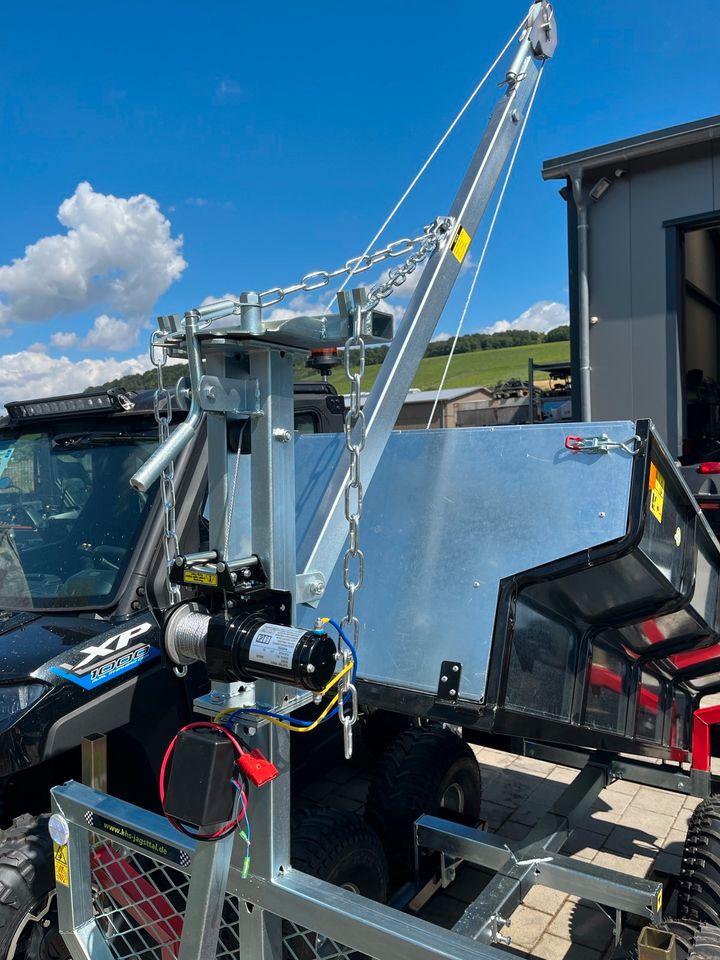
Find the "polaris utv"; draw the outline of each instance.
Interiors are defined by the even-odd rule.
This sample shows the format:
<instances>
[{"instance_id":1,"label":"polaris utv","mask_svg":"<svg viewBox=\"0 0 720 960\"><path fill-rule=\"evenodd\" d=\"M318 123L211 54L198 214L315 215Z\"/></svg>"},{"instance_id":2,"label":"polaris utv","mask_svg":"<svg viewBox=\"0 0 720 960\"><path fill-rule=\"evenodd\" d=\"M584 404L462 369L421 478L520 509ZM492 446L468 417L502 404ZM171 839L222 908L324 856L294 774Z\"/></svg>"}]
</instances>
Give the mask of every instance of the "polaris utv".
<instances>
[{"instance_id":1,"label":"polaris utv","mask_svg":"<svg viewBox=\"0 0 720 960\"><path fill-rule=\"evenodd\" d=\"M50 786L81 776L82 740L105 733L112 761L106 774L109 792L150 809L158 809L156 769L171 737L191 718L193 697L206 689L204 669L181 682L159 664L156 621L152 613L167 604L163 547L164 506L156 488L143 495L130 487L129 478L158 445L153 390L131 393L116 389L103 392L5 404L9 416L0 422L0 826L6 829L0 834L0 958L24 957L45 960L69 955L55 925L52 847L45 825ZM177 521L183 551L202 548L205 535L206 471L199 455L204 439L204 423L174 468L180 509ZM327 382L296 384L296 431L333 432L343 429L344 401ZM172 410L175 424L185 415L179 410Z\"/></svg>"}]
</instances>

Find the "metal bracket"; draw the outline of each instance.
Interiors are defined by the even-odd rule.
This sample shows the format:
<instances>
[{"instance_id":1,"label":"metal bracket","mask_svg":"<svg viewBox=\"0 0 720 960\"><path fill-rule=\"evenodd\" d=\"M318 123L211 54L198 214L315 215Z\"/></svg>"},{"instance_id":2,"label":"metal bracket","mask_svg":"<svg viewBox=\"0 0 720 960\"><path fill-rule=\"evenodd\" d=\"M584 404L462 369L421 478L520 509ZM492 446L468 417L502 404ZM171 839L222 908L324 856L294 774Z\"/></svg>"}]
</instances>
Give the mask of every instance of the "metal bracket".
<instances>
[{"instance_id":1,"label":"metal bracket","mask_svg":"<svg viewBox=\"0 0 720 960\"><path fill-rule=\"evenodd\" d=\"M296 575L296 603L303 603L312 606L316 606L324 594L326 587L325 579L322 573L318 572L309 572Z\"/></svg>"},{"instance_id":2,"label":"metal bracket","mask_svg":"<svg viewBox=\"0 0 720 960\"><path fill-rule=\"evenodd\" d=\"M462 663L453 661L443 661L441 665L440 675L438 685L437 700L452 703L458 703L460 683L462 671Z\"/></svg>"},{"instance_id":3,"label":"metal bracket","mask_svg":"<svg viewBox=\"0 0 720 960\"><path fill-rule=\"evenodd\" d=\"M502 917L497 913L492 915L490 919L491 935L491 942L497 944L501 944L506 946L510 946L512 942L512 938L501 934L500 931L503 927L511 925L511 920Z\"/></svg>"},{"instance_id":4,"label":"metal bracket","mask_svg":"<svg viewBox=\"0 0 720 960\"><path fill-rule=\"evenodd\" d=\"M258 380L251 378L236 380L206 375L201 378L199 385L199 401L202 409L212 412L227 412L239 414L254 415L260 414L260 397Z\"/></svg>"}]
</instances>

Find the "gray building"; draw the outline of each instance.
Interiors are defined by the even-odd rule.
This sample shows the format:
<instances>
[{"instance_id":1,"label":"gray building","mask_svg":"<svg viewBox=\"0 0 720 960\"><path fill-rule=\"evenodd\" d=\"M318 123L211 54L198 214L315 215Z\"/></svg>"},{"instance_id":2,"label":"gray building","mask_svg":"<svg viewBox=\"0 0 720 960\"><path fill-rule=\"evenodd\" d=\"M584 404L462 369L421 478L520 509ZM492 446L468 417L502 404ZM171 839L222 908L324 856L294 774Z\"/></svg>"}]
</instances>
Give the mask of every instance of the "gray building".
<instances>
[{"instance_id":1,"label":"gray building","mask_svg":"<svg viewBox=\"0 0 720 960\"><path fill-rule=\"evenodd\" d=\"M567 202L574 413L576 419L653 418L674 454L706 448L720 439L720 335L720 117L714 117L549 160L543 166L543 177L565 181L561 194Z\"/></svg>"}]
</instances>

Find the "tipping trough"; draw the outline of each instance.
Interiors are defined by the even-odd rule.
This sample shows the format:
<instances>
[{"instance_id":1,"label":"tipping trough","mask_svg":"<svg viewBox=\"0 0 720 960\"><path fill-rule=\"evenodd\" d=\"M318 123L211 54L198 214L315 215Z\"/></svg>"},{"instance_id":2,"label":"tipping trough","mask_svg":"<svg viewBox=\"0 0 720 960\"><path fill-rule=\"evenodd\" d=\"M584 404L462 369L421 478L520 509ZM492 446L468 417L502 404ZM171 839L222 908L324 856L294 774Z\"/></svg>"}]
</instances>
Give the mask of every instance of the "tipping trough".
<instances>
[{"instance_id":1,"label":"tipping trough","mask_svg":"<svg viewBox=\"0 0 720 960\"><path fill-rule=\"evenodd\" d=\"M367 703L489 731L682 760L690 748L692 712L699 692L720 683L717 604L720 548L650 422L622 422L400 432L391 437L363 505L367 575L358 612L362 621L361 698ZM325 480L343 451L340 437L308 435L297 442L298 543L322 501ZM342 564L337 565L321 606L333 610L343 601ZM610 438L608 449L568 450L568 434ZM300 620L309 625L315 613L306 609Z\"/></svg>"}]
</instances>

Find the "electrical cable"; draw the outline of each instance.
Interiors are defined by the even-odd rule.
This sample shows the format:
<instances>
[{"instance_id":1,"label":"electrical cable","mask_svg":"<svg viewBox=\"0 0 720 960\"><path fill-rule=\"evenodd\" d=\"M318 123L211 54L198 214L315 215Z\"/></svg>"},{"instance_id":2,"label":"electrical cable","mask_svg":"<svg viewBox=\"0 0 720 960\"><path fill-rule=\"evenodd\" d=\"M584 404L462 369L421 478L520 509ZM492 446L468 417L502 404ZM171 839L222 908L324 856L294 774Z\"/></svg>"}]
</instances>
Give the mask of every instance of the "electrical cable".
<instances>
[{"instance_id":1,"label":"electrical cable","mask_svg":"<svg viewBox=\"0 0 720 960\"><path fill-rule=\"evenodd\" d=\"M513 42L526 25L527 21L526 15L464 104L447 129L435 146L409 185L366 247L362 255L357 262L361 264L380 238L396 215L428 168L444 144L502 59ZM337 294L343 291L354 275L356 270L352 270L347 275L338 289L333 294L322 315L327 315Z\"/></svg>"},{"instance_id":2,"label":"electrical cable","mask_svg":"<svg viewBox=\"0 0 720 960\"><path fill-rule=\"evenodd\" d=\"M225 727L214 722L204 721L198 721L185 726L174 737L167 749L160 768L159 783L160 800L163 813L172 826L180 832L193 839L210 842L215 842L224 838L234 831L246 814L247 799L242 811L233 821L212 834L200 834L192 831L165 811L166 787L166 778L168 765L174 751L180 733L194 729L213 729L221 733L230 740L240 760L248 752L237 738ZM243 790L245 797L247 797L247 790Z\"/></svg>"},{"instance_id":3,"label":"electrical cable","mask_svg":"<svg viewBox=\"0 0 720 960\"><path fill-rule=\"evenodd\" d=\"M434 418L441 393L444 387L451 363L454 357L456 347L475 289L507 188L523 138L543 73L545 61L542 61L538 74L508 168L498 199L485 241L459 321L441 380L435 398L426 429L430 429Z\"/></svg>"},{"instance_id":4,"label":"electrical cable","mask_svg":"<svg viewBox=\"0 0 720 960\"><path fill-rule=\"evenodd\" d=\"M246 792L241 784L236 780L232 778L231 782L236 789L240 792L243 808L242 815L245 821L245 830L240 830L240 835L246 844L246 855L244 859L241 875L244 880L249 874L251 857L250 853L251 839L251 832L248 811L248 804Z\"/></svg>"}]
</instances>

